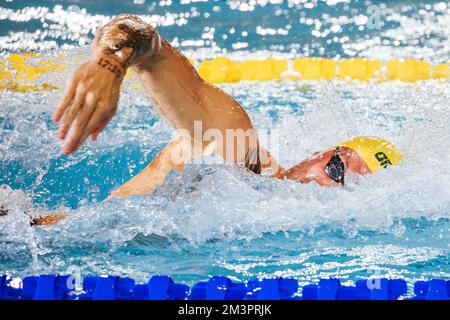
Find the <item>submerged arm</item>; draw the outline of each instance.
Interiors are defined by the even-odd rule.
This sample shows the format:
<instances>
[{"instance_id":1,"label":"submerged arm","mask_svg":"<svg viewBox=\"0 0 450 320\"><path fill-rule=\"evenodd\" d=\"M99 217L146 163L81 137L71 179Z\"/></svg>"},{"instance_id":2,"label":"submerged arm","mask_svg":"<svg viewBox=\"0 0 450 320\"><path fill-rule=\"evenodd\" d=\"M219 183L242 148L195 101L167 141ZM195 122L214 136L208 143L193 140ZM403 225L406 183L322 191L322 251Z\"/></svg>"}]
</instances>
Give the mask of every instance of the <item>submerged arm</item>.
<instances>
[{"instance_id":1,"label":"submerged arm","mask_svg":"<svg viewBox=\"0 0 450 320\"><path fill-rule=\"evenodd\" d=\"M54 114L54 120L59 121L63 118L59 133L61 140L70 132L64 148L64 153L69 154L77 150L91 134L94 140L116 113L119 97L120 87L127 69L131 67L138 72L144 85L167 111L169 121L175 123L178 128L188 129L192 134L194 121L201 120L205 129L216 128L223 132L227 129L236 129L241 128L245 130L253 128L247 113L232 97L201 79L197 72L186 58L164 41L152 27L136 16L130 15L121 15L114 18L97 33L94 43L94 54L90 59L76 69L64 96ZM132 186L132 193L147 193L155 188L145 184L144 178L154 177L156 186L161 184L161 177L167 175L164 168L166 161L157 161L149 165L152 169L140 174L124 186L125 189ZM256 166L247 167L256 172L267 167L280 167L269 153L264 150L260 156L258 147L258 157L262 158L255 162ZM225 157L226 149L217 148L228 162L238 162L244 160L237 157ZM144 191L135 190L138 185L144 186ZM158 59L151 59L159 52ZM250 153L247 145L246 154ZM277 168L272 175L276 176ZM154 172L162 172L155 176ZM271 160L267 162L264 158Z\"/></svg>"},{"instance_id":2,"label":"submerged arm","mask_svg":"<svg viewBox=\"0 0 450 320\"><path fill-rule=\"evenodd\" d=\"M195 158L204 155L203 150L197 149L191 138L187 136L178 135L164 147L145 169L119 188L111 193L108 199L115 198L123 198L132 195L146 195L151 193L162 185L170 172L175 170L178 171L183 171L186 163Z\"/></svg>"}]
</instances>

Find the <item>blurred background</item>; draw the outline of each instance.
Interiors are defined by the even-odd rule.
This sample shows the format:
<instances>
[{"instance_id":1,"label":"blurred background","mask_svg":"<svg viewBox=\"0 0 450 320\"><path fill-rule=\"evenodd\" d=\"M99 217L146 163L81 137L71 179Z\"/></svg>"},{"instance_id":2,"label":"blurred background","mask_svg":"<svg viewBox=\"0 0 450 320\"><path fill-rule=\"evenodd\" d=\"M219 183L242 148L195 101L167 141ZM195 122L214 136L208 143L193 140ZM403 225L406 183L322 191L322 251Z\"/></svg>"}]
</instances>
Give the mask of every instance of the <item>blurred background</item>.
<instances>
[{"instance_id":1,"label":"blurred background","mask_svg":"<svg viewBox=\"0 0 450 320\"><path fill-rule=\"evenodd\" d=\"M223 54L250 52L260 52L261 58L266 51L295 56L319 56L336 58L362 56L382 59L408 57L431 60L437 64L449 58L450 6L448 1L424 0L393 0L387 1L365 0L214 0L207 1L189 0L165 0L157 1L143 0L49 1L1 0L0 5L0 52L59 49L66 49L86 45L92 40L95 31L115 15L122 13L138 14L145 20L158 28L161 34L175 46L183 50L192 51L192 56L201 58Z\"/></svg>"}]
</instances>

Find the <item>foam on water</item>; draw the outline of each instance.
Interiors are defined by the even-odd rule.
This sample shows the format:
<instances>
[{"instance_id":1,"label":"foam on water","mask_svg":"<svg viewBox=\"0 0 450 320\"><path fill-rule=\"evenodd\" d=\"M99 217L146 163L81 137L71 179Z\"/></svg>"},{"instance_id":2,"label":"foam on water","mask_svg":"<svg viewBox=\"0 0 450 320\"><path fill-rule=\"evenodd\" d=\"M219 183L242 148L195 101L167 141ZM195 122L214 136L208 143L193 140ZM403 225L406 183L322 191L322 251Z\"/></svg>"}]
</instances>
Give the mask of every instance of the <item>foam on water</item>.
<instances>
[{"instance_id":1,"label":"foam on water","mask_svg":"<svg viewBox=\"0 0 450 320\"><path fill-rule=\"evenodd\" d=\"M448 259L450 204L450 175L446 164L450 162L449 115L449 84L430 82L413 84L391 83L322 83L268 82L227 85L223 88L236 97L248 110L257 128L279 135L279 160L287 168L315 152L357 135L378 135L395 142L407 157L402 164L365 178L352 177L344 189L322 188L314 184L303 185L293 181L281 181L255 175L230 165L190 165L184 173L174 173L162 188L150 196L100 202L109 192L147 164L162 145L170 139L171 130L159 120L143 97L129 88L122 97L118 115L95 143L90 142L72 157L61 157L61 143L56 138L56 127L49 121L56 96L51 93L33 94L23 107L24 95L3 93L9 103L1 107L2 131L1 149L3 181L23 191L0 190L1 200L14 207L12 215L1 221L2 257L8 262L23 254L31 259L25 264L9 263L6 270L20 272L33 270L66 271L75 265L84 272L117 272L144 278L145 271L176 273L182 279L197 279L212 267L239 278L261 274L321 276L336 270L353 280L356 272L378 264L374 271L395 275L391 263L407 269L408 264L443 259L445 263L430 273L448 276ZM71 212L67 219L52 228L29 228L23 210L36 214L50 209ZM78 176L85 188L79 190L76 182L66 182L67 189L52 193L54 186L67 179L67 174ZM289 266L273 257L267 259L260 253L275 244ZM301 254L313 260L324 255L331 260L326 263L298 263L297 252L301 248ZM236 246L232 261L225 252L215 261L218 249ZM141 252L141 261L122 255L128 250ZM21 167L19 176L8 175L14 167ZM359 257L339 262L334 256ZM107 180L98 180L92 171L103 175ZM379 261L370 260L371 255L381 256ZM199 263L198 255L208 258ZM155 263L150 267L145 261Z\"/></svg>"}]
</instances>

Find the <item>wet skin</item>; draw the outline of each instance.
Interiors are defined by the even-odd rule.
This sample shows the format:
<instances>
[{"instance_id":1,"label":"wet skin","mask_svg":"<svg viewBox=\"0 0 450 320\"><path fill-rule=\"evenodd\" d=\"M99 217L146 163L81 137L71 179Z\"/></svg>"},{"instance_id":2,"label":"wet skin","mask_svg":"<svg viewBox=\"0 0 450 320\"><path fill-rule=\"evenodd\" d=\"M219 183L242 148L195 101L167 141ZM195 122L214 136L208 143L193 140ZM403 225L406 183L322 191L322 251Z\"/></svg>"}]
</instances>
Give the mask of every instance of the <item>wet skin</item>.
<instances>
[{"instance_id":1,"label":"wet skin","mask_svg":"<svg viewBox=\"0 0 450 320\"><path fill-rule=\"evenodd\" d=\"M284 179L289 179L298 181L302 183L307 183L314 182L322 186L340 186L340 184L331 179L326 173L325 168L329 160L334 154L336 148L332 148L322 152L318 152L296 165L287 170L282 170L277 178ZM353 174L366 175L371 173L371 172L364 160L354 151L346 147L340 147L339 155L344 163L345 169L345 176ZM31 225L53 225L62 220L68 215L65 213L59 213L57 214L49 214L33 218L30 222ZM0 216L6 216L9 210L4 206L0 204Z\"/></svg>"},{"instance_id":2,"label":"wet skin","mask_svg":"<svg viewBox=\"0 0 450 320\"><path fill-rule=\"evenodd\" d=\"M30 218L30 225L33 226L46 226L53 225L62 220L67 216L67 214L61 213L58 213L54 214L47 214L37 217ZM6 208L6 206L0 204L0 217L9 215L9 209ZM25 211L24 214L28 214Z\"/></svg>"},{"instance_id":3,"label":"wet skin","mask_svg":"<svg viewBox=\"0 0 450 320\"><path fill-rule=\"evenodd\" d=\"M200 157L214 152L223 157L227 163L244 163L247 168L256 173L269 172L272 177L276 178L297 180L303 183L315 182L323 186L332 186L339 185L326 175L325 168L333 153L334 148L316 155L285 171L268 151L260 147L252 122L243 107L228 94L203 80L189 61L158 34L155 29L134 15L121 15L114 18L98 32L94 44L94 52L92 58L77 68L69 83L66 91L54 114L55 122L63 119L59 133L60 138L64 139L72 127L72 132L67 138L63 151L67 154L75 152L91 134L94 140L116 113L119 99L120 87L127 69L132 68L149 94L156 111L177 130L183 130L190 135L177 134L162 150L147 167L122 186L111 193L110 197L124 198L134 194L145 195L151 193L163 184L168 174L174 170L184 170L184 165L196 157ZM202 121L204 133L208 129L216 130L227 139L226 129L239 130L252 132L248 140L241 144L198 141L193 139L194 123ZM342 148L341 156L346 168L346 174L358 173L363 175L371 172L364 161L354 152L347 148Z\"/></svg>"},{"instance_id":4,"label":"wet skin","mask_svg":"<svg viewBox=\"0 0 450 320\"><path fill-rule=\"evenodd\" d=\"M322 152L315 153L312 157L308 158L284 172L280 176L280 178L285 178L295 180L304 183L315 182L322 186L340 186L340 184L329 177L325 169L327 164L335 152L336 148L332 148ZM371 172L365 161L354 151L346 147L340 147L339 155L344 163L345 169L345 177L352 174L367 175Z\"/></svg>"}]
</instances>

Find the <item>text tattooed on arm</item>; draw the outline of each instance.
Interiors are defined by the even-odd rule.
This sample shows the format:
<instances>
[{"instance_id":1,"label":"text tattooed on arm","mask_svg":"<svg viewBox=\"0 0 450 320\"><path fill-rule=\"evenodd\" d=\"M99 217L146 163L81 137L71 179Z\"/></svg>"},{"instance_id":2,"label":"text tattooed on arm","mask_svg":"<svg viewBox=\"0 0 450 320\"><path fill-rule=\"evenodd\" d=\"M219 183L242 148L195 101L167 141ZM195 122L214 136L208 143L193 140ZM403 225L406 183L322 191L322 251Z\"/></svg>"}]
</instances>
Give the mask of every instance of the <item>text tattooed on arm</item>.
<instances>
[{"instance_id":1,"label":"text tattooed on arm","mask_svg":"<svg viewBox=\"0 0 450 320\"><path fill-rule=\"evenodd\" d=\"M120 78L122 74L121 68L113 64L108 60L101 57L98 62L97 64L104 68L113 73L116 78Z\"/></svg>"}]
</instances>

